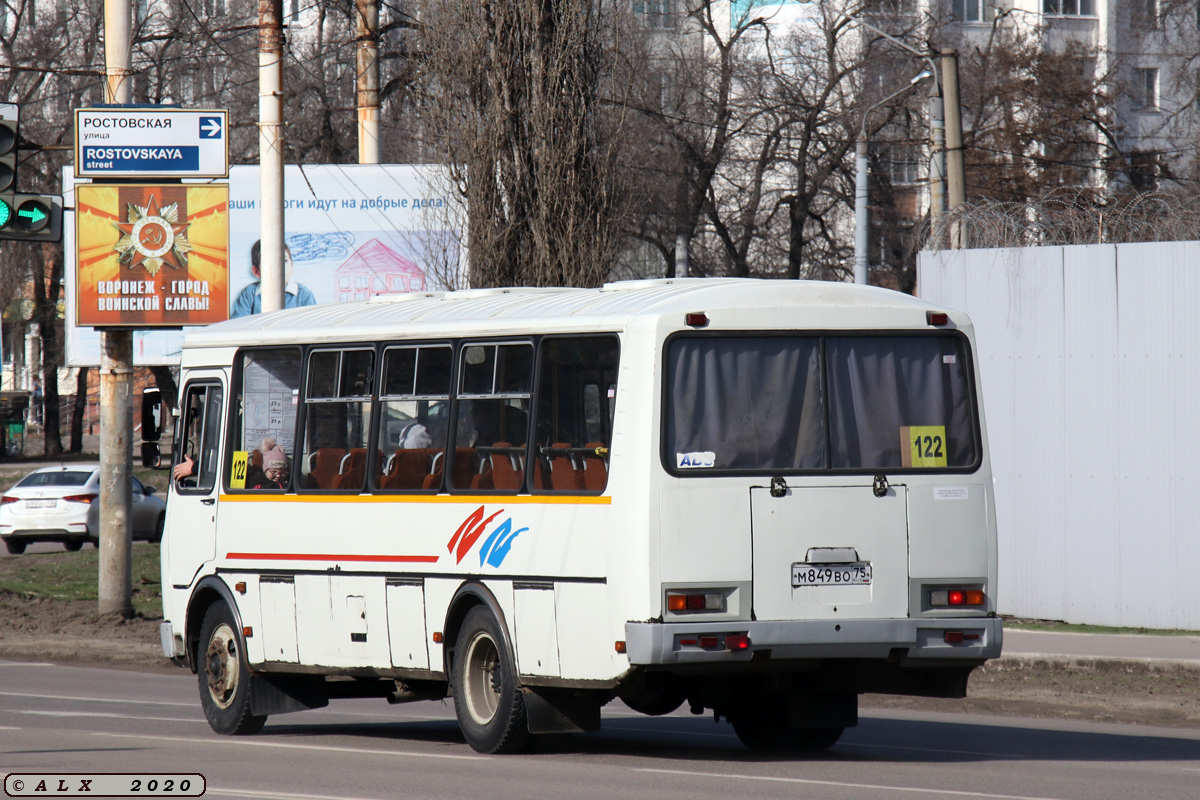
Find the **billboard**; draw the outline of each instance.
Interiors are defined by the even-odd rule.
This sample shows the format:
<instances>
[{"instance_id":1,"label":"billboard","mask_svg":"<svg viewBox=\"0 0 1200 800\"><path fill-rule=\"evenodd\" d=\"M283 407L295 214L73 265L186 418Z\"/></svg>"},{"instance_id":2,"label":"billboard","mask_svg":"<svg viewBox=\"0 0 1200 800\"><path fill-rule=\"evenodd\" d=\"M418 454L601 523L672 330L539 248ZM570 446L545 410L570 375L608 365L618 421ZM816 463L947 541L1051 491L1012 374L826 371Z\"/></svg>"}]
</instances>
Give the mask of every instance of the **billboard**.
<instances>
[{"instance_id":1,"label":"billboard","mask_svg":"<svg viewBox=\"0 0 1200 800\"><path fill-rule=\"evenodd\" d=\"M285 305L353 302L378 294L465 288L465 257L459 245L465 222L442 167L397 165L292 165L285 167L285 238L289 259ZM228 215L228 263L227 314L232 317L257 312L261 307L253 249L260 236L259 167L235 166L230 168ZM66 353L68 366L98 366L100 359L100 332L77 322L82 287L73 264L68 263ZM134 331L134 363L139 366L178 364L185 329ZM64 169L64 205L79 207L76 192L91 184L73 182L71 167ZM75 256L78 219L67 218L64 233L68 261ZM180 186L216 186L220 184L187 183Z\"/></svg>"},{"instance_id":2,"label":"billboard","mask_svg":"<svg viewBox=\"0 0 1200 800\"><path fill-rule=\"evenodd\" d=\"M228 319L229 239L228 187L224 185L193 185L171 184L136 185L88 184L75 188L76 261L75 266L75 325L99 327L173 327L203 325Z\"/></svg>"}]
</instances>

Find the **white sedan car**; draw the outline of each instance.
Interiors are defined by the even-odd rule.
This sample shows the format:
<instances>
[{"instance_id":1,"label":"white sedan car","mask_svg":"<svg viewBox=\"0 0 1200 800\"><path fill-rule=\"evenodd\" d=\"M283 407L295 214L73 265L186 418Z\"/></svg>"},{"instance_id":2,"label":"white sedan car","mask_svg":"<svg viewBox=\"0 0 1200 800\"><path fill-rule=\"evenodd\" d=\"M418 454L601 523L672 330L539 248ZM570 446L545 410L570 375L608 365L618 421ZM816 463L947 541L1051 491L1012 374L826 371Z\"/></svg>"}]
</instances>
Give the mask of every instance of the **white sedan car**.
<instances>
[{"instance_id":1,"label":"white sedan car","mask_svg":"<svg viewBox=\"0 0 1200 800\"><path fill-rule=\"evenodd\" d=\"M100 466L94 463L77 463L38 469L27 475L0 497L0 535L9 553L18 554L23 553L28 543L40 541L61 541L67 550L78 551L87 540L96 543L99 537L100 488L99 484ZM155 495L154 487L144 485L131 475L132 491L130 510L133 538L154 541L161 539L165 515L165 502Z\"/></svg>"}]
</instances>

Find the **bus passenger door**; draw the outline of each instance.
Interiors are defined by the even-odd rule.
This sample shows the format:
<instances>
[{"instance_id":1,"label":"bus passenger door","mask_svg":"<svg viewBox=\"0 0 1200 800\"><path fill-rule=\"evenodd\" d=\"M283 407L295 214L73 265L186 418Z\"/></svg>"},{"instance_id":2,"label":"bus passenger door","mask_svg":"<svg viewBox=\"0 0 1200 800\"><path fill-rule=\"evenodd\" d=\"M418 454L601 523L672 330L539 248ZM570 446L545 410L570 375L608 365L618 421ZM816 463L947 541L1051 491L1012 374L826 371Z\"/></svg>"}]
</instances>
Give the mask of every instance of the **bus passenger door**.
<instances>
[{"instance_id":1,"label":"bus passenger door","mask_svg":"<svg viewBox=\"0 0 1200 800\"><path fill-rule=\"evenodd\" d=\"M192 460L191 473L178 479L172 478L168 495L167 516L163 547L168 566L167 573L173 587L188 587L203 564L215 557L217 499L220 489L220 448L225 392L221 373L214 373L208 376L194 374L184 388L173 448L173 466L183 462L185 456Z\"/></svg>"},{"instance_id":2,"label":"bus passenger door","mask_svg":"<svg viewBox=\"0 0 1200 800\"><path fill-rule=\"evenodd\" d=\"M753 610L757 620L822 619L882 619L907 617L909 582L907 486L891 484L882 497L874 495L871 483L861 486L751 488L753 567Z\"/></svg>"}]
</instances>

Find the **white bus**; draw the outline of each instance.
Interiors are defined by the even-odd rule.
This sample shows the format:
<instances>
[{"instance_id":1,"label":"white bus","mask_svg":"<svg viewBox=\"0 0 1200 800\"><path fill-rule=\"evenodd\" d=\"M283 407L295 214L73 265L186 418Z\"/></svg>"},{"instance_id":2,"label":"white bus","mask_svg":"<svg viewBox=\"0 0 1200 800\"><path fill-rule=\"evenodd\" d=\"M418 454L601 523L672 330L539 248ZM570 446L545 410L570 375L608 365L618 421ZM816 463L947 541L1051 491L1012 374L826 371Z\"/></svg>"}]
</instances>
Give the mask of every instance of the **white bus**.
<instances>
[{"instance_id":1,"label":"white bus","mask_svg":"<svg viewBox=\"0 0 1200 800\"><path fill-rule=\"evenodd\" d=\"M331 698L373 696L396 702L453 697L464 739L480 752L516 752L535 734L595 730L604 704L616 698L641 713L713 712L750 748L806 750L829 748L857 717L860 692L963 698L971 669L1000 654L1003 627L996 613L996 537L991 474L968 318L895 291L824 282L683 279L614 283L599 289L503 289L377 297L365 303L312 307L238 319L189 335L182 354L180 409L173 451L194 461L190 474L170 486L162 562L165 655L197 672L202 706L214 731L251 734L272 714L325 706Z\"/></svg>"}]
</instances>

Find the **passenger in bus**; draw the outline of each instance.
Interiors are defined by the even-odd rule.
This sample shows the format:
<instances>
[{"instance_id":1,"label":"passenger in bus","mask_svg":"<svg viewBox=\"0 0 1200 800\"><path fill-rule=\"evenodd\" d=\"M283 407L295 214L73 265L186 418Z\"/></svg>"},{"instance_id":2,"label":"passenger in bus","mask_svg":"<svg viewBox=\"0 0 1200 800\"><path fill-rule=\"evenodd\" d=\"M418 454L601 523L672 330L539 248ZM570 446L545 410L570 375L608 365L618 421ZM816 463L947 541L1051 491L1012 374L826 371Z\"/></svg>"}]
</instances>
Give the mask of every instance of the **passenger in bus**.
<instances>
[{"instance_id":1,"label":"passenger in bus","mask_svg":"<svg viewBox=\"0 0 1200 800\"><path fill-rule=\"evenodd\" d=\"M287 457L285 451L277 444L277 440L273 437L264 437L261 441L261 448L262 462L264 466L272 460L282 460L286 461Z\"/></svg>"},{"instance_id":2,"label":"passenger in bus","mask_svg":"<svg viewBox=\"0 0 1200 800\"><path fill-rule=\"evenodd\" d=\"M184 453L179 463L176 464L172 472L173 477L176 481L180 481L194 474L194 459L186 453Z\"/></svg>"},{"instance_id":3,"label":"passenger in bus","mask_svg":"<svg viewBox=\"0 0 1200 800\"><path fill-rule=\"evenodd\" d=\"M288 462L286 458L273 457L269 460L264 460L264 469L263 476L254 483L250 488L255 489L287 489L290 473Z\"/></svg>"},{"instance_id":4,"label":"passenger in bus","mask_svg":"<svg viewBox=\"0 0 1200 800\"><path fill-rule=\"evenodd\" d=\"M397 445L399 449L419 449L430 448L433 443L432 435L426 426L417 421L412 421L403 427L398 437Z\"/></svg>"}]
</instances>

